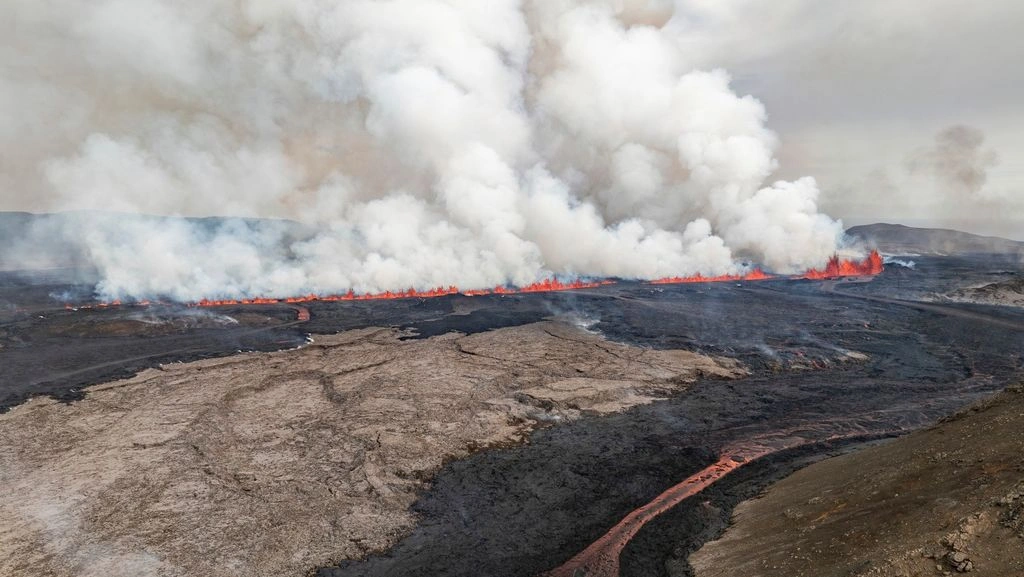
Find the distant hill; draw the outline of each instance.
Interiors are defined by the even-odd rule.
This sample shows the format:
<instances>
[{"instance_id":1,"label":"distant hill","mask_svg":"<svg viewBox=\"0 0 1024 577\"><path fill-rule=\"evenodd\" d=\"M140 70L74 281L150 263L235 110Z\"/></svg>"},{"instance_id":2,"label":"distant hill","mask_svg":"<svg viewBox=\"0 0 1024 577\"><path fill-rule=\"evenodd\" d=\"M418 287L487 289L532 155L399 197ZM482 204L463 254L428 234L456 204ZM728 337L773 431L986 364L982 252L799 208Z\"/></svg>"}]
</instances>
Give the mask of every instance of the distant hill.
<instances>
[{"instance_id":1,"label":"distant hill","mask_svg":"<svg viewBox=\"0 0 1024 577\"><path fill-rule=\"evenodd\" d=\"M846 231L849 236L860 240L884 253L895 254L950 255L977 253L1024 254L1024 243L1003 238L982 236L954 230L922 228L916 228L895 224L873 224L853 227Z\"/></svg>"}]
</instances>

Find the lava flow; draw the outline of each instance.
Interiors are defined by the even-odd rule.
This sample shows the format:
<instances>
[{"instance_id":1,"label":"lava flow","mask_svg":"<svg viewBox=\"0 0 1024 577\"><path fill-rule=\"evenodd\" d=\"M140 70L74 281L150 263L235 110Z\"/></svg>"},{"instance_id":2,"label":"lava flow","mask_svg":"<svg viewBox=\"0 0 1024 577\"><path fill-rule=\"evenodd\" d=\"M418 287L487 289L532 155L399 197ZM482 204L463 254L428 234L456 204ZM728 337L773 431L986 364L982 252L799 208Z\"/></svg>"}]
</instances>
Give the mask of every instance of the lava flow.
<instances>
[{"instance_id":1,"label":"lava flow","mask_svg":"<svg viewBox=\"0 0 1024 577\"><path fill-rule=\"evenodd\" d=\"M619 558L623 549L648 522L674 507L684 500L699 493L712 484L750 460L761 457L771 452L769 448L758 447L758 449L744 452L724 455L719 460L658 496L655 500L629 514L610 531L568 562L555 570L546 573L541 577L576 577L583 574L589 577L619 577Z\"/></svg>"},{"instance_id":2,"label":"lava flow","mask_svg":"<svg viewBox=\"0 0 1024 577\"><path fill-rule=\"evenodd\" d=\"M846 259L840 259L838 255L831 257L824 270L811 269L801 275L781 278L823 280L846 277L873 276L880 274L884 269L883 259L876 249L868 257L861 261ZM651 281L652 284L681 284L727 282L754 281L768 280L778 278L768 274L760 269L756 269L746 274L740 275L725 275L710 277L706 277L700 274L688 277L672 277Z\"/></svg>"},{"instance_id":3,"label":"lava flow","mask_svg":"<svg viewBox=\"0 0 1024 577\"><path fill-rule=\"evenodd\" d=\"M193 307L212 307L246 305L295 304L314 302L332 302L386 300L416 298L434 298L459 294L466 296L504 295L565 291L593 288L614 284L615 280L583 281L564 282L554 279L548 279L524 287L512 288L500 286L490 289L461 291L456 287L438 288L422 291L411 288L405 291L364 294L357 294L351 290L347 294L322 296L313 294L295 297L280 298L212 299L205 299L186 305ZM776 277L757 269L742 275L726 275L707 277L699 274L688 277L672 277L649 281L653 284L680 284L740 281L759 281L780 278L822 280L845 277L878 275L884 270L883 259L877 251L873 251L864 261L843 260L834 255L823 270L812 269L801 275L789 277ZM104 308L121 306L122 302L117 300L112 302L78 306L64 305L69 310ZM151 301L141 301L130 304L137 306L148 306Z\"/></svg>"},{"instance_id":4,"label":"lava flow","mask_svg":"<svg viewBox=\"0 0 1024 577\"><path fill-rule=\"evenodd\" d=\"M892 429L872 434L855 423L852 430L827 435L821 439L806 438L798 435L792 436L764 435L727 448L716 462L689 477L662 493L652 501L627 515L607 533L560 567L545 573L540 577L618 577L620 573L620 557L624 549L646 524L680 504L685 500L698 494L738 468L774 453L822 442L847 440L869 436L880 437L900 432L900 429Z\"/></svg>"},{"instance_id":5,"label":"lava flow","mask_svg":"<svg viewBox=\"0 0 1024 577\"><path fill-rule=\"evenodd\" d=\"M516 288L500 287L483 290L461 291L456 287L439 288L423 291L412 289L396 292L387 291L382 293L366 294L357 294L351 291L343 295L332 295L326 296L310 295L280 299L268 298L216 300L204 299L189 306L210 307L237 305L278 304L298 304L312 302L335 302L402 299L415 298L434 298L459 294L467 296L504 295L575 290L598 287L613 284L615 281L607 280L591 282L579 280L566 283L553 279L549 279L523 287Z\"/></svg>"},{"instance_id":6,"label":"lava flow","mask_svg":"<svg viewBox=\"0 0 1024 577\"><path fill-rule=\"evenodd\" d=\"M300 304L318 301L327 302L359 301L372 300L388 300L412 298L433 298L450 295L458 294L459 290L455 286L446 288L439 288L426 291L418 291L414 289L396 292L387 291L383 293L369 294L357 294L352 291L342 295L334 295L322 296L313 294L297 297L292 297L280 299L270 298L215 300L204 299L189 306L208 307L239 305L266 304Z\"/></svg>"},{"instance_id":7,"label":"lava flow","mask_svg":"<svg viewBox=\"0 0 1024 577\"><path fill-rule=\"evenodd\" d=\"M725 275L710 277L706 277L700 274L688 277L672 277L651 281L651 284L675 284L706 283L740 281L755 281L772 279L772 276L765 273L760 269L756 269L751 272L744 275Z\"/></svg>"},{"instance_id":8,"label":"lava flow","mask_svg":"<svg viewBox=\"0 0 1024 577\"><path fill-rule=\"evenodd\" d=\"M485 290L465 291L463 294L467 296L480 296L492 294L517 294L547 292L551 292L586 289L615 284L615 281L610 280L606 280L591 282L582 281L578 280L570 283L565 283L552 279L543 281L519 288L515 288L497 287L492 290Z\"/></svg>"},{"instance_id":9,"label":"lava flow","mask_svg":"<svg viewBox=\"0 0 1024 577\"><path fill-rule=\"evenodd\" d=\"M863 276L872 276L880 274L884 269L883 259L877 251L873 251L864 261L840 260L837 256L833 256L829 261L824 270L811 269L800 278L815 280L821 280L844 277Z\"/></svg>"}]
</instances>

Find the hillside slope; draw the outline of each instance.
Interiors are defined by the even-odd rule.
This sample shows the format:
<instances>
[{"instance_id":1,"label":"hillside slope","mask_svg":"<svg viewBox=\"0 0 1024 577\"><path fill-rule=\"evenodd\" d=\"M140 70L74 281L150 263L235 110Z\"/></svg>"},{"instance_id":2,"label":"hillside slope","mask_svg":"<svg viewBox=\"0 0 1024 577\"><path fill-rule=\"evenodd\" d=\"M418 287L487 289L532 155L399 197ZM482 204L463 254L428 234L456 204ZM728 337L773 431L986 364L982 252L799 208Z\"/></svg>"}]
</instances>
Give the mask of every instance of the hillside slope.
<instances>
[{"instance_id":1,"label":"hillside slope","mask_svg":"<svg viewBox=\"0 0 1024 577\"><path fill-rule=\"evenodd\" d=\"M979 253L1003 253L1024 255L1024 243L1003 238L982 236L954 230L907 227L903 225L880 223L853 227L847 230L847 235L889 254L902 254L945 255Z\"/></svg>"},{"instance_id":2,"label":"hillside slope","mask_svg":"<svg viewBox=\"0 0 1024 577\"><path fill-rule=\"evenodd\" d=\"M736 509L733 525L720 540L708 544L689 558L698 577L734 576L757 577L922 576L961 573L997 577L1024 577L1024 433L1024 395L1019 387L934 426L895 441L810 466L773 486L762 498L746 502Z\"/></svg>"}]
</instances>

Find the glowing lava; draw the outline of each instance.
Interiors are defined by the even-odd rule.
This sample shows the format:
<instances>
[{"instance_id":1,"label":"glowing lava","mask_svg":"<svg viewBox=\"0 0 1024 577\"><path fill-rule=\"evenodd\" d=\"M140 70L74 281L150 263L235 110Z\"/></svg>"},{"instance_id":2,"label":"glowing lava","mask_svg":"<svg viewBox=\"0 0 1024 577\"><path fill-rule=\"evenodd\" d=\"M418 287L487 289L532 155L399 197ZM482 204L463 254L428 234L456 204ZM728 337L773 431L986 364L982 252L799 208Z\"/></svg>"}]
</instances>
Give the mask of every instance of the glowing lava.
<instances>
[{"instance_id":1,"label":"glowing lava","mask_svg":"<svg viewBox=\"0 0 1024 577\"><path fill-rule=\"evenodd\" d=\"M364 294L357 294L352 291L341 295L311 295L283 298L206 299L186 305L192 307L211 307L249 305L300 304L314 302L333 302L387 300L417 298L434 298L460 294L467 296L506 295L576 290L594 288L614 284L613 280L563 282L556 279L548 279L524 287L510 288L501 286L490 289L460 291L456 286L442 287L422 291L411 288L405 291ZM824 270L811 269L802 275L790 277L776 277L757 269L743 275L727 275L708 277L699 274L688 277L673 277L649 281L653 284L679 284L745 281L758 281L780 278L821 280L844 277L880 275L884 267L882 258L877 251L873 251L864 261L842 260L837 256L831 258ZM122 306L121 300L112 302L78 306L64 305L68 310L99 309ZM147 300L129 303L136 306L149 306L151 302Z\"/></svg>"},{"instance_id":2,"label":"glowing lava","mask_svg":"<svg viewBox=\"0 0 1024 577\"><path fill-rule=\"evenodd\" d=\"M712 484L749 461L771 453L770 449L759 447L755 450L748 451L743 454L730 454L722 456L717 462L695 474L660 495L650 503L634 511L628 515L607 533L561 567L542 575L542 577L576 577L580 575L591 577L619 577L619 560L622 550L647 523L677 505L684 500L699 493Z\"/></svg>"},{"instance_id":3,"label":"glowing lava","mask_svg":"<svg viewBox=\"0 0 1024 577\"><path fill-rule=\"evenodd\" d=\"M884 269L883 259L877 251L872 251L868 257L861 261L846 259L840 259L837 255L830 258L824 270L812 269L803 274L785 278L817 280L823 280L846 277L874 276L880 274ZM756 269L744 275L726 275L711 277L706 277L700 274L688 277L673 277L651 281L652 284L681 284L727 282L758 281L779 278L768 274L760 269Z\"/></svg>"},{"instance_id":4,"label":"glowing lava","mask_svg":"<svg viewBox=\"0 0 1024 577\"><path fill-rule=\"evenodd\" d=\"M615 281L607 280L592 282L579 280L566 283L551 278L528 286L515 288L497 287L493 289L462 291L453 286L422 291L411 289L405 291L368 294L357 294L352 291L342 295L310 295L280 299L267 298L214 300L204 299L189 306L206 307L270 304L299 304L313 302L337 302L406 299L415 298L435 298L459 294L467 296L504 295L575 290L598 287L613 284Z\"/></svg>"},{"instance_id":5,"label":"glowing lava","mask_svg":"<svg viewBox=\"0 0 1024 577\"><path fill-rule=\"evenodd\" d=\"M607 280L592 282L587 282L579 280L569 283L564 283L554 279L550 279L519 288L497 287L491 290L485 290L465 291L463 294L467 296L480 296L492 294L518 294L562 291L586 289L615 284L615 281Z\"/></svg>"},{"instance_id":6,"label":"glowing lava","mask_svg":"<svg viewBox=\"0 0 1024 577\"><path fill-rule=\"evenodd\" d=\"M651 281L651 284L678 284L728 282L735 281L756 281L772 279L774 277L765 273L760 269L756 269L751 272L744 275L724 275L712 277L706 277L700 274L688 277L672 277Z\"/></svg>"},{"instance_id":7,"label":"glowing lava","mask_svg":"<svg viewBox=\"0 0 1024 577\"><path fill-rule=\"evenodd\" d=\"M812 269L799 278L815 280L821 280L845 277L872 276L880 274L884 269L883 259L877 251L873 251L864 261L840 260L837 256L833 256L829 261L824 270Z\"/></svg>"},{"instance_id":8,"label":"glowing lava","mask_svg":"<svg viewBox=\"0 0 1024 577\"><path fill-rule=\"evenodd\" d=\"M418 291L414 289L396 292L387 291L382 293L370 294L356 294L352 291L342 295L334 295L322 296L313 294L304 296L279 299L272 298L213 300L204 299L189 306L206 307L263 304L299 304L319 301L326 302L360 301L371 300L389 300L413 298L433 298L457 294L459 290L455 287L447 288L439 288L426 291Z\"/></svg>"},{"instance_id":9,"label":"glowing lava","mask_svg":"<svg viewBox=\"0 0 1024 577\"><path fill-rule=\"evenodd\" d=\"M854 422L853 429L826 435L821 439L786 436L784 432L757 437L727 448L716 462L689 477L664 492L647 504L630 513L604 535L563 565L551 571L544 573L539 577L618 577L620 573L620 556L625 548L646 524L690 498L698 494L740 467L777 452L818 443L872 437L882 437L905 432L901 429L887 429L872 435Z\"/></svg>"}]
</instances>

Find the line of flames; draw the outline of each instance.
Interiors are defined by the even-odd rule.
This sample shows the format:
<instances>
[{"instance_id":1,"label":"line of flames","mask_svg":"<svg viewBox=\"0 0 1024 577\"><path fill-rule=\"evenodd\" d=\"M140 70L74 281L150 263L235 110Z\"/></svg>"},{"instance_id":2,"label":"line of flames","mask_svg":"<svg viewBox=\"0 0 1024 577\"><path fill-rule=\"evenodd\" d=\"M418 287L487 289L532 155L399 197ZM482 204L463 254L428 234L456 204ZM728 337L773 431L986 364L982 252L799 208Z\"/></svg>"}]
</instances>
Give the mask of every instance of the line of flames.
<instances>
[{"instance_id":1,"label":"line of flames","mask_svg":"<svg viewBox=\"0 0 1024 577\"><path fill-rule=\"evenodd\" d=\"M186 305L192 307L210 307L244 305L297 304L316 302L339 302L385 300L420 298L435 298L461 294L465 296L506 295L577 290L592 288L615 284L613 280L563 282L553 279L549 279L523 287L496 287L492 289L462 291L454 286L423 291L412 289L405 291L370 294L357 294L350 290L347 294L325 296L312 294L298 297L274 298L225 299L221 300L205 299ZM882 273L884 267L882 257L874 251L863 261L842 260L837 256L832 257L824 269L812 269L801 275L782 277L770 275L759 269L740 275L727 275L708 277L699 274L687 277L672 277L650 281L653 285L753 281L760 281L781 278L819 280L847 277L872 276ZM116 300L106 303L77 306L65 305L68 310L99 309L122 306L122 301ZM152 301L145 300L129 303L133 306L150 306Z\"/></svg>"}]
</instances>

